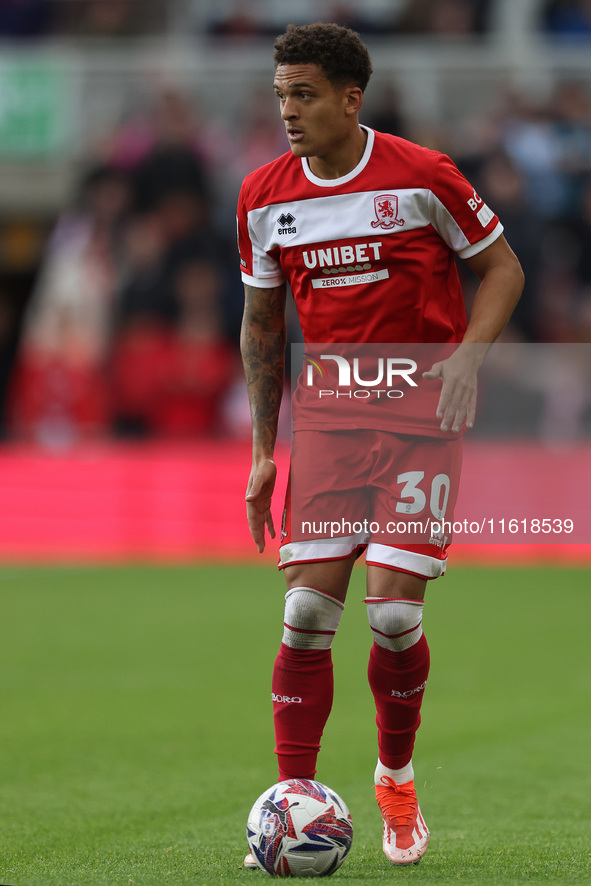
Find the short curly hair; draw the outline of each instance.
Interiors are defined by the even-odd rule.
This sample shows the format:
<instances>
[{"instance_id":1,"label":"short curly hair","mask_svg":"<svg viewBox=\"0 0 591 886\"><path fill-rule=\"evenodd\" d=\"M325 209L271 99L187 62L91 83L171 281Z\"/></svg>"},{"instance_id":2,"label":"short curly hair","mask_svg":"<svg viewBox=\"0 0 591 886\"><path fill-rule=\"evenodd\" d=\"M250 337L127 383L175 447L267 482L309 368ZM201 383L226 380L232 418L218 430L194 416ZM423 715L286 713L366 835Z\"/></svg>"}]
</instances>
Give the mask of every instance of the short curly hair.
<instances>
[{"instance_id":1,"label":"short curly hair","mask_svg":"<svg viewBox=\"0 0 591 886\"><path fill-rule=\"evenodd\" d=\"M312 24L297 26L289 23L284 34L277 38L274 48L274 60L275 68L280 65L315 64L320 67L330 82L335 86L341 86L352 82L364 91L370 79L372 68L369 52L357 33L351 29L331 23L317 22Z\"/></svg>"}]
</instances>

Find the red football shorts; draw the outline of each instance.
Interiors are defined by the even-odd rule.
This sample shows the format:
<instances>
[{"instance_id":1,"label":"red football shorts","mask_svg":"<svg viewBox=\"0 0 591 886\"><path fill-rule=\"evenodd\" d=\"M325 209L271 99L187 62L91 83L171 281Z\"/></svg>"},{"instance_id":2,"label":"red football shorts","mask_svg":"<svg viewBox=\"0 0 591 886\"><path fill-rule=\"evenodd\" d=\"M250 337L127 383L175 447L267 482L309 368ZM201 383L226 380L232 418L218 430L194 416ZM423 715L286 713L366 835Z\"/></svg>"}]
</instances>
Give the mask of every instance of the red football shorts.
<instances>
[{"instance_id":1,"label":"red football shorts","mask_svg":"<svg viewBox=\"0 0 591 886\"><path fill-rule=\"evenodd\" d=\"M330 561L366 552L366 562L431 579L440 576L445 570L461 470L462 440L401 435L383 431L362 429L347 431L300 430L294 433L290 475L282 524L279 569L294 563Z\"/></svg>"}]
</instances>

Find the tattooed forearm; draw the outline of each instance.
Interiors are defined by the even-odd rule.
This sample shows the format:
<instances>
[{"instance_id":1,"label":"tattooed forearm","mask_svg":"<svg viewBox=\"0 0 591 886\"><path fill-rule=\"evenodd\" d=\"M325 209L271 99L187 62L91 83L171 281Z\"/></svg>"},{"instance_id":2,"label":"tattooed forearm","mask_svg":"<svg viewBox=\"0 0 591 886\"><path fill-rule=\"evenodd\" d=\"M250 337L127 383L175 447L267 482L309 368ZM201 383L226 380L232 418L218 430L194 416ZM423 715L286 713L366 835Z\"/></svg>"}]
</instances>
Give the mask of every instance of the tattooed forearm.
<instances>
[{"instance_id":1,"label":"tattooed forearm","mask_svg":"<svg viewBox=\"0 0 591 886\"><path fill-rule=\"evenodd\" d=\"M241 334L241 350L249 397L253 428L253 450L268 457L272 456L276 438L279 412L283 388L286 333L285 322L285 285L269 289L262 289L245 285L245 306Z\"/></svg>"}]
</instances>

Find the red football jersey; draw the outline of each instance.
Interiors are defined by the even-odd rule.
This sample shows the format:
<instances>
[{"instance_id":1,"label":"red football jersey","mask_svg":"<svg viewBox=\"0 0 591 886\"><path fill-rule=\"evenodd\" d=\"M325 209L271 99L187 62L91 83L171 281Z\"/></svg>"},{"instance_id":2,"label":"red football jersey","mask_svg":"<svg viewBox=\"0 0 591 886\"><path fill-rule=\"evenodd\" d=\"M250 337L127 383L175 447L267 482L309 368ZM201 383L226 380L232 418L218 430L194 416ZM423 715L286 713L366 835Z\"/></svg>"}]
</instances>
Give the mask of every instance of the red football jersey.
<instances>
[{"instance_id":1,"label":"red football jersey","mask_svg":"<svg viewBox=\"0 0 591 886\"><path fill-rule=\"evenodd\" d=\"M286 280L292 288L305 343L403 343L447 344L461 341L468 323L454 254L466 259L477 254L501 236L503 226L447 156L396 137L368 130L366 149L357 167L341 179L321 180L312 173L307 160L289 152L249 175L243 182L238 207L238 233L243 282L261 288L277 286ZM415 374L419 390L402 389L403 401L390 398L397 391L369 391L339 388L324 370L328 361L335 371L335 358L316 365L319 373L310 387L301 377L294 403L294 428L322 428L371 427L443 437L436 414L440 383L422 381L420 371ZM421 371L431 366L429 349L422 349L418 357ZM306 356L312 359L332 351L308 348ZM381 364L370 358L369 373ZM385 350L377 357L402 356Z\"/></svg>"},{"instance_id":2,"label":"red football jersey","mask_svg":"<svg viewBox=\"0 0 591 886\"><path fill-rule=\"evenodd\" d=\"M250 174L243 182L238 207L238 232L243 282L258 287L273 287L287 280L292 290L305 342L451 342L461 340L466 327L466 314L453 254L469 259L502 235L502 225L447 156L396 137L369 130L365 153L356 168L340 179L324 180L312 174L307 159L295 157L291 151Z\"/></svg>"}]
</instances>

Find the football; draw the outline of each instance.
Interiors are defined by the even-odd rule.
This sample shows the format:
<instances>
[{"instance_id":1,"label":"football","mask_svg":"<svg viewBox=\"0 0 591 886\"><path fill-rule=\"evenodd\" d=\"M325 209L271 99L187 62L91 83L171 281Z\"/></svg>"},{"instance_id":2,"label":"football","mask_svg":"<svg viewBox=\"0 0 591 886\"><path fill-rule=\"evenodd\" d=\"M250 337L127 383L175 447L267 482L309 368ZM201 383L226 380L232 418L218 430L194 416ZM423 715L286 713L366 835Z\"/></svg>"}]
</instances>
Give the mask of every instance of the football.
<instances>
[{"instance_id":1,"label":"football","mask_svg":"<svg viewBox=\"0 0 591 886\"><path fill-rule=\"evenodd\" d=\"M333 790L319 782L305 779L290 779L273 785L256 800L248 817L247 838L251 852L259 867L271 875L281 877L305 877L328 876L340 867L349 851L353 836L353 824L347 805Z\"/></svg>"}]
</instances>

